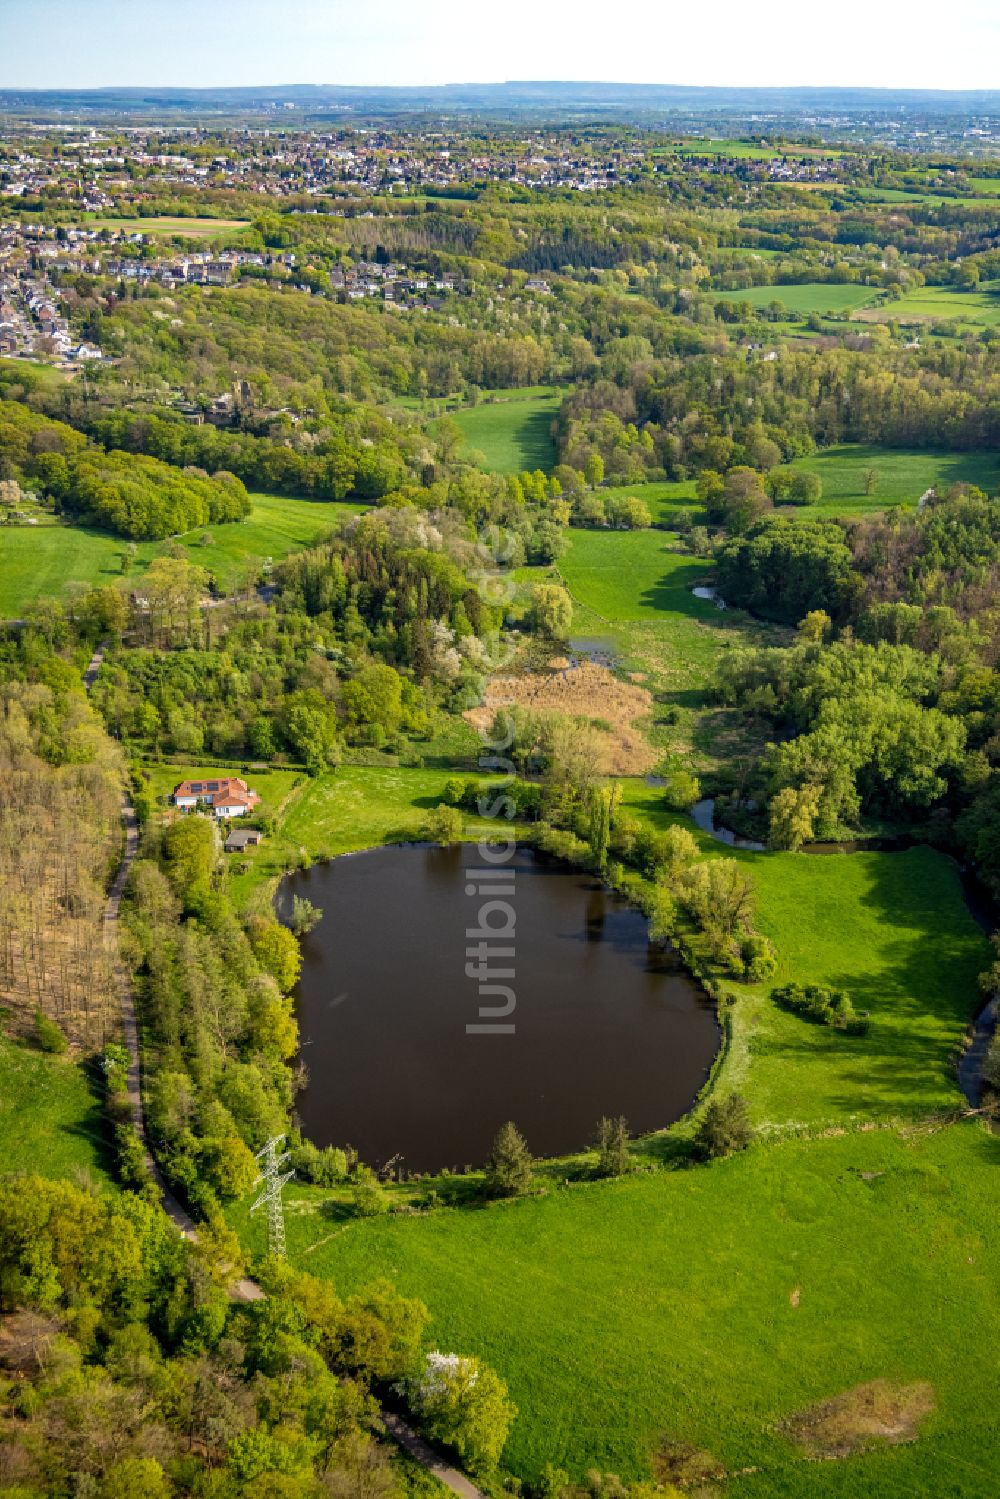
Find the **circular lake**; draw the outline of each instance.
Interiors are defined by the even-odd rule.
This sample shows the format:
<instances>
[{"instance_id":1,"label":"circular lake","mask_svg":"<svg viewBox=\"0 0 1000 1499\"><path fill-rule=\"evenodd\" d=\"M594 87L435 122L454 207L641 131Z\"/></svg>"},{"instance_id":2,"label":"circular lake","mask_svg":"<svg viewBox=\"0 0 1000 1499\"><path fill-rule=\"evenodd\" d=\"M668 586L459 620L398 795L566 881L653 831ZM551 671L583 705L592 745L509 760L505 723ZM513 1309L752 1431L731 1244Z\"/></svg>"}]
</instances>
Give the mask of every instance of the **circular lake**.
<instances>
[{"instance_id":1,"label":"circular lake","mask_svg":"<svg viewBox=\"0 0 1000 1499\"><path fill-rule=\"evenodd\" d=\"M480 1005L508 1008L509 998L479 995L479 977L466 974L483 904L492 897L467 872L482 867L474 844L447 848L419 844L384 848L334 860L288 876L279 893L279 911L287 914L293 894L306 897L323 910L323 919L302 942L303 966L297 997L307 1084L296 1105L304 1133L317 1144L353 1145L366 1163L377 1166L396 1156L411 1172L483 1164L498 1126L513 1118L536 1155L553 1155L585 1147L601 1114L625 1115L634 1134L662 1127L683 1115L706 1080L721 1037L713 1006L672 954L649 947L646 918L593 877L527 849L519 849L499 872L515 892L501 896L515 910L515 936L490 938L491 968L515 969L514 977L485 979L514 989L514 1009L504 1018L480 1017ZM494 927L510 920L499 906L482 923ZM512 1031L475 1031L482 1025L514 1027ZM514 946L513 958L497 954L504 945Z\"/></svg>"}]
</instances>

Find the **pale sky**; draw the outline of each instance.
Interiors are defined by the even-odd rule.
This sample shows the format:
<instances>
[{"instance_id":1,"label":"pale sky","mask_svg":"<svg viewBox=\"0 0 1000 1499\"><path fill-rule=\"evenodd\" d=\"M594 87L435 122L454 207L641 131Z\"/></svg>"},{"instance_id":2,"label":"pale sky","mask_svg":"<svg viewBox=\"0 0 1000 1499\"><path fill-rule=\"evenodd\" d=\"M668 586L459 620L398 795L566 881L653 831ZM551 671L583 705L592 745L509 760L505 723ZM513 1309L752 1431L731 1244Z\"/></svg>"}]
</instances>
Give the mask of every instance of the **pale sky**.
<instances>
[{"instance_id":1,"label":"pale sky","mask_svg":"<svg viewBox=\"0 0 1000 1499\"><path fill-rule=\"evenodd\" d=\"M910 88L1000 88L1000 0L954 0L944 7L919 0L843 0L821 6L806 0L631 0L628 4L589 0L236 0L0 0L0 87L201 86L313 83L340 84L429 84L533 79L724 85L841 85Z\"/></svg>"}]
</instances>

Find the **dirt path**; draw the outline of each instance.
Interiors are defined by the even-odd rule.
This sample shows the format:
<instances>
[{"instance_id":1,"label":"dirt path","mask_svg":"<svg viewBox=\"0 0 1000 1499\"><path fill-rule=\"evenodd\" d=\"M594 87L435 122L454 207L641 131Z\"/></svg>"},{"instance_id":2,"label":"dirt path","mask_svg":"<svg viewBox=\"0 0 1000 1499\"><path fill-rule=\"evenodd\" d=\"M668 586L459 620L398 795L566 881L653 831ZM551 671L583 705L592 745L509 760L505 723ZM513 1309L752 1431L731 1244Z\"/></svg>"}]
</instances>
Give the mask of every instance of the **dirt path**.
<instances>
[{"instance_id":1,"label":"dirt path","mask_svg":"<svg viewBox=\"0 0 1000 1499\"><path fill-rule=\"evenodd\" d=\"M198 1238L195 1222L172 1194L152 1154L147 1133L142 1094L141 1053L133 984L120 952L120 910L123 891L138 850L138 825L135 810L127 790L122 791L122 815L125 838L124 852L109 891L103 919L104 938L111 956L120 1000L122 1030L129 1057L127 1092L131 1121L142 1144L147 1168L157 1187L163 1209L183 1237L193 1242ZM461 1499L486 1499L479 1489L461 1472L445 1463L401 1418L383 1410L382 1417L388 1436ZM247 1302L266 1299L260 1284L245 1276L232 1287L232 1299ZM89 694L103 660L104 647L97 647L83 677Z\"/></svg>"}]
</instances>

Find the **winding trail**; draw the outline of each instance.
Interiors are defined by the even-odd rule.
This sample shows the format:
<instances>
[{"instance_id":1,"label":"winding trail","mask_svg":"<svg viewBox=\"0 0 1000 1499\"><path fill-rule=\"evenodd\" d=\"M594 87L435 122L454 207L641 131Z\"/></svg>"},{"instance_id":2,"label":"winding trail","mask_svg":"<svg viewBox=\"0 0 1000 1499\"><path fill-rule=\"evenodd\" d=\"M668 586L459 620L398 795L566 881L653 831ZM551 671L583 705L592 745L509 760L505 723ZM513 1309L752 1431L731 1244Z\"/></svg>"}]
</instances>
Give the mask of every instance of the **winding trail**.
<instances>
[{"instance_id":1,"label":"winding trail","mask_svg":"<svg viewBox=\"0 0 1000 1499\"><path fill-rule=\"evenodd\" d=\"M104 939L109 951L119 996L122 1030L129 1057L127 1093L131 1121L143 1148L146 1166L158 1190L162 1208L184 1239L193 1242L197 1240L197 1228L191 1217L170 1191L150 1148L142 1095L141 1052L134 989L120 950L120 906L125 885L138 850L138 821L128 789L122 789L121 817L125 835L124 851L108 894L103 920ZM446 1463L406 1422L393 1413L383 1410L380 1415L388 1437L460 1499L487 1499L463 1473ZM231 1295L234 1301L251 1302L267 1298L260 1284L248 1277L242 1277L232 1286ZM105 648L102 643L95 651L82 678L89 695L103 661Z\"/></svg>"}]
</instances>

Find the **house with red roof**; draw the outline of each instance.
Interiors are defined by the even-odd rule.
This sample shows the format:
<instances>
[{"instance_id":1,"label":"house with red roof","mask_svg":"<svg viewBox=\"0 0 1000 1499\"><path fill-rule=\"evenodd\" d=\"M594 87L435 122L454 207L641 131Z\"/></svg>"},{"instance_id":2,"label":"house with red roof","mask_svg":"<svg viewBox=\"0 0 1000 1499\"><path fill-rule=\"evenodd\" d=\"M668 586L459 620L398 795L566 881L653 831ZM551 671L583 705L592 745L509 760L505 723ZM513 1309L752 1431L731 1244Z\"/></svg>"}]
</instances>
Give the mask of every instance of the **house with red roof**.
<instances>
[{"instance_id":1,"label":"house with red roof","mask_svg":"<svg viewBox=\"0 0 1000 1499\"><path fill-rule=\"evenodd\" d=\"M211 810L217 819L231 818L244 815L260 802L257 792L251 788L239 777L220 778L216 779L183 781L173 790L172 799L175 806L186 811L204 807Z\"/></svg>"}]
</instances>

